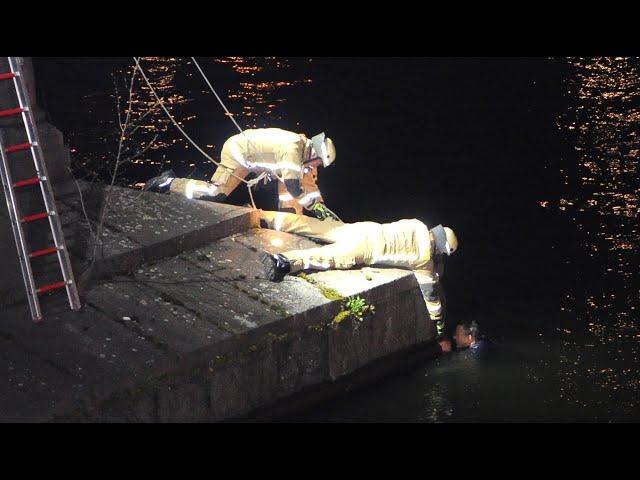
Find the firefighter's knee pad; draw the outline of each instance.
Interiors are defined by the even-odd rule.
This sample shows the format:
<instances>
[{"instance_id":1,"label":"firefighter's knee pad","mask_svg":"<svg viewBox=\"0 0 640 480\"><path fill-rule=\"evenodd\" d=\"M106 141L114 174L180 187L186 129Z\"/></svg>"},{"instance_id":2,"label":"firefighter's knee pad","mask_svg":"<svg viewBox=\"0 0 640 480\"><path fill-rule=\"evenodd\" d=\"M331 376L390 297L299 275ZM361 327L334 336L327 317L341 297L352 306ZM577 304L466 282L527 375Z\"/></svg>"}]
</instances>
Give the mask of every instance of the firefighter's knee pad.
<instances>
[{"instance_id":1,"label":"firefighter's knee pad","mask_svg":"<svg viewBox=\"0 0 640 480\"><path fill-rule=\"evenodd\" d=\"M284 182L286 188L291 195L295 198L299 197L303 195L304 191L302 188L299 180L288 179Z\"/></svg>"}]
</instances>

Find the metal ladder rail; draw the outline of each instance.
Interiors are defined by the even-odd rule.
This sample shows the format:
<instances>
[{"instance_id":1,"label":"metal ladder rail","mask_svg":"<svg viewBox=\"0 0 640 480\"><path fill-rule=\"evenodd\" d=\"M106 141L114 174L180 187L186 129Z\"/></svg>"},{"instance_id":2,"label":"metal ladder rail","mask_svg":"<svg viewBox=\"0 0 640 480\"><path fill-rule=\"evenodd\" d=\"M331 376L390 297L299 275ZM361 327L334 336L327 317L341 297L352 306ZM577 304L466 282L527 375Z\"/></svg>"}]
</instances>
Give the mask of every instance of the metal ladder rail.
<instances>
[{"instance_id":1,"label":"metal ladder rail","mask_svg":"<svg viewBox=\"0 0 640 480\"><path fill-rule=\"evenodd\" d=\"M38 320L42 318L37 294L65 287L71 310L79 310L81 306L60 222L55 203L55 199L48 175L34 117L30 107L31 103L21 75L20 67L21 61L19 57L8 57L11 72L0 74L0 80L12 79L20 107L0 112L4 116L21 114L23 123L27 136L28 142L2 149L3 167L3 182L7 183L9 195L6 200L14 205L8 205L15 222L14 235L24 258L23 273L27 275L25 279L31 307L34 320ZM41 287L36 288L29 259L35 258L57 252L58 260L64 281ZM28 253L21 223L39 220L48 217L55 247ZM21 218L15 197L14 188L32 185L39 183L46 211L42 213ZM6 155L23 150L30 150L37 177L13 183Z\"/></svg>"},{"instance_id":2,"label":"metal ladder rail","mask_svg":"<svg viewBox=\"0 0 640 480\"><path fill-rule=\"evenodd\" d=\"M42 320L42 316L33 275L28 255L29 255L23 231L20 220L21 216L17 206L11 173L8 167L8 164L3 143L2 133L0 131L0 152L2 159L2 163L0 170L1 177L13 232L18 252L20 264L27 293L29 305L34 321Z\"/></svg>"}]
</instances>

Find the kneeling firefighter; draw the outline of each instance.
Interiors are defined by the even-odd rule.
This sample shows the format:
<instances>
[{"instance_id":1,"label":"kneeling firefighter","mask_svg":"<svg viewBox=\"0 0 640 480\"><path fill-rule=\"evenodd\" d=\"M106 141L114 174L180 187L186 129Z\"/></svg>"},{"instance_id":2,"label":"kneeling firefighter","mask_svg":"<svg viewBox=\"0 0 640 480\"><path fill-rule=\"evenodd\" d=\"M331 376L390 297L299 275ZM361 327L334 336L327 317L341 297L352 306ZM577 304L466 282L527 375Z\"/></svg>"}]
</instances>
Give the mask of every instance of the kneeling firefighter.
<instances>
[{"instance_id":1,"label":"kneeling firefighter","mask_svg":"<svg viewBox=\"0 0 640 480\"><path fill-rule=\"evenodd\" d=\"M445 322L444 293L441 282L444 272L444 259L452 255L458 248L458 240L453 229L439 225L430 229L422 222L416 219L407 219L385 224L370 222L346 223L330 220L324 221L278 212L264 212L260 213L263 227L300 235L328 244L320 247L301 250L286 251L278 254L263 253L260 257L265 269L265 277L272 281L280 281L288 274L306 270L348 269L357 266L381 265L409 269L413 271L420 286L430 318L436 322L437 337L443 348L445 338L451 334Z\"/></svg>"},{"instance_id":2,"label":"kneeling firefighter","mask_svg":"<svg viewBox=\"0 0 640 480\"><path fill-rule=\"evenodd\" d=\"M279 206L281 210L301 214L306 210L310 212L318 219L337 218L325 205L321 193L316 183L317 170L320 165L327 167L335 161L336 151L333 141L322 133L309 139L304 135L276 128L249 129L228 139L223 146L221 154L221 161L210 182L181 178L177 178L172 170L167 171L145 183L145 190L180 194L192 199L206 200L223 203L249 173L271 173L282 180L279 184Z\"/></svg>"}]
</instances>

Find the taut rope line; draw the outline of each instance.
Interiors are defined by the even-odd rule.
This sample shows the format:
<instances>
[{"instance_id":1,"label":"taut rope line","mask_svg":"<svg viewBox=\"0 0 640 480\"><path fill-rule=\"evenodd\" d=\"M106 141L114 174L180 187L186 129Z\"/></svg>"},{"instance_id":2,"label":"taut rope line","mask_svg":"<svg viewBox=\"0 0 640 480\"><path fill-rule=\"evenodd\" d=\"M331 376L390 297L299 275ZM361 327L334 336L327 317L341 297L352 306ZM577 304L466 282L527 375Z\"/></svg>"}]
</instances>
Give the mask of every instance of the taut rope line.
<instances>
[{"instance_id":1,"label":"taut rope line","mask_svg":"<svg viewBox=\"0 0 640 480\"><path fill-rule=\"evenodd\" d=\"M136 67L140 72L147 85L161 107L173 124L180 132L187 141L197 149L203 156L220 168L220 163L215 160L200 147L186 132L179 124L168 110L162 100L154 89L144 71L140 65L139 61L139 57L133 57L136 64ZM255 179L249 181L230 172L230 174L242 182L246 184L248 189L253 208L257 209L252 195L251 188L266 176L268 172L265 172ZM232 118L233 122L237 125L234 119Z\"/></svg>"}]
</instances>

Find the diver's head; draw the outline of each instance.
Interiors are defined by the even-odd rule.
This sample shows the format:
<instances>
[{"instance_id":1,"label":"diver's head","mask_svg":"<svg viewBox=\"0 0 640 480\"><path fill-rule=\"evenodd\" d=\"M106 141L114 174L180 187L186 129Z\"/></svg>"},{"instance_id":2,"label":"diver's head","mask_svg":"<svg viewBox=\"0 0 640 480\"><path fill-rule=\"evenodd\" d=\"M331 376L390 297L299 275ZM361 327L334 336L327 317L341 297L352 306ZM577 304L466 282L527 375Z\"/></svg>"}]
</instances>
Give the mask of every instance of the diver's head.
<instances>
[{"instance_id":1,"label":"diver's head","mask_svg":"<svg viewBox=\"0 0 640 480\"><path fill-rule=\"evenodd\" d=\"M462 324L457 326L454 338L456 342L456 348L466 348L470 347L479 341L481 333L480 332L480 328L477 322L475 320L470 324Z\"/></svg>"}]
</instances>

